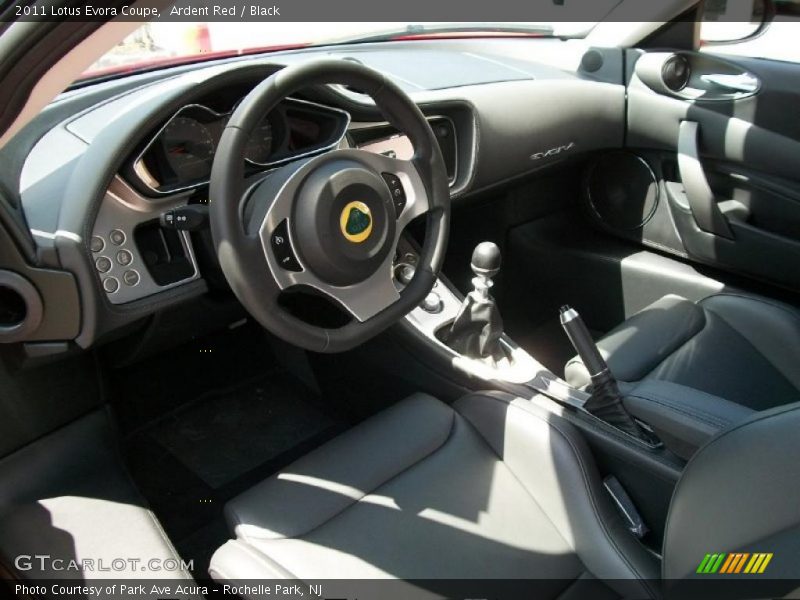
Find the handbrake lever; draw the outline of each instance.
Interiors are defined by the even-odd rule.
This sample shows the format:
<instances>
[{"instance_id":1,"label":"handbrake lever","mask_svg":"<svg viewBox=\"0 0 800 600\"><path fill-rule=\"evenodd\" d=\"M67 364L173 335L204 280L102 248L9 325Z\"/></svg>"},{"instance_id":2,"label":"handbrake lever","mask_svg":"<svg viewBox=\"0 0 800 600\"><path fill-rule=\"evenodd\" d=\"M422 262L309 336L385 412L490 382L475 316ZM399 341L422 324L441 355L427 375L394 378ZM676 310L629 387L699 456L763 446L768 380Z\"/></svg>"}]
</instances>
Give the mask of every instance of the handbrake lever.
<instances>
[{"instance_id":1,"label":"handbrake lever","mask_svg":"<svg viewBox=\"0 0 800 600\"><path fill-rule=\"evenodd\" d=\"M610 370L608 365L591 336L585 324L577 311L568 306L562 306L560 310L560 322L570 341L590 374L591 382L591 394L584 407L587 411L613 426L651 445L659 445L659 440L637 423L624 406L617 382Z\"/></svg>"}]
</instances>

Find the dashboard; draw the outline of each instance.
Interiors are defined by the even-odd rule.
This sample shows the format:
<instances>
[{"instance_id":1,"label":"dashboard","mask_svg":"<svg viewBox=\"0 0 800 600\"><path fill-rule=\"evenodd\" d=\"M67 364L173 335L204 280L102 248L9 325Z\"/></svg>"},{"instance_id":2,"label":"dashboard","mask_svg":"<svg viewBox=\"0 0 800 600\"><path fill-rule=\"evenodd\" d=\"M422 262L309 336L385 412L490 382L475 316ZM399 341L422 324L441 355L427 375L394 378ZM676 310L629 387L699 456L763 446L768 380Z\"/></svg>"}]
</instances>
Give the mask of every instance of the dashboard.
<instances>
[{"instance_id":1,"label":"dashboard","mask_svg":"<svg viewBox=\"0 0 800 600\"><path fill-rule=\"evenodd\" d=\"M582 152L622 145L624 136L625 89L615 65L622 64L618 50L612 51L604 68L589 74L540 61L554 50L560 60L574 48L576 65L585 50L554 40L481 40L377 44L276 54L258 58L250 57L127 77L63 94L31 130L31 136L12 149L19 162L5 170L17 174L21 208L32 234L40 267L74 278L75 332L65 333L55 328L66 319L46 316L36 335L43 340L69 339L84 348L121 334L136 323L224 288L208 233L164 229L161 216L184 206L210 203L208 182L219 139L238 103L259 83L283 66L321 56L354 59L387 74L411 96L429 120L444 157L454 204ZM266 114L247 142L246 175L266 174L287 162L345 147L406 158L414 152L407 137L391 125L368 98L354 90L332 85L299 91ZM562 146L570 150L558 153L547 152Z\"/></svg>"}]
</instances>

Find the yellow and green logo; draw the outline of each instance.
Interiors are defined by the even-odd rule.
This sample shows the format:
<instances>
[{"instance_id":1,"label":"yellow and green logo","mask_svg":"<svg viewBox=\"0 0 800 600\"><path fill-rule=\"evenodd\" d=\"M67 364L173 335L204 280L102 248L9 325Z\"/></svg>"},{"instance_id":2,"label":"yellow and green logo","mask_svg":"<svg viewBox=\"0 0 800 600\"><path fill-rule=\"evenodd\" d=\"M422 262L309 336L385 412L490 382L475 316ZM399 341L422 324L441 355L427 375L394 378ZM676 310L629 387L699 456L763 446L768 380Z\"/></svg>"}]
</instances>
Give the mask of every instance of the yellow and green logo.
<instances>
[{"instance_id":1,"label":"yellow and green logo","mask_svg":"<svg viewBox=\"0 0 800 600\"><path fill-rule=\"evenodd\" d=\"M713 554L706 554L696 570L697 574L763 574L773 557L773 553L715 553Z\"/></svg>"},{"instance_id":2,"label":"yellow and green logo","mask_svg":"<svg viewBox=\"0 0 800 600\"><path fill-rule=\"evenodd\" d=\"M356 201L352 201L345 206L340 215L340 228L342 233L347 240L353 243L361 243L368 239L372 231L373 223L370 209L364 202Z\"/></svg>"}]
</instances>

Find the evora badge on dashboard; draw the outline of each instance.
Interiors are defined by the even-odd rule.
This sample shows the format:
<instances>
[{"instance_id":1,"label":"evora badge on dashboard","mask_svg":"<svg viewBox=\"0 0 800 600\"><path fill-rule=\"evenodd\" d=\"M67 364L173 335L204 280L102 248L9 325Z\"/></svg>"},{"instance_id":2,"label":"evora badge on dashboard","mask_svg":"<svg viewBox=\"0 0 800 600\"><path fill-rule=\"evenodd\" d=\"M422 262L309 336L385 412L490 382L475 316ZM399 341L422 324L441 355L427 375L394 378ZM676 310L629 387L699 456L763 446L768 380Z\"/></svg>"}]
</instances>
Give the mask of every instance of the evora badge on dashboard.
<instances>
[{"instance_id":1,"label":"evora badge on dashboard","mask_svg":"<svg viewBox=\"0 0 800 600\"><path fill-rule=\"evenodd\" d=\"M536 161L541 159L546 158L552 157L564 152L574 149L576 146L575 142L570 142L570 143L552 148L545 151L541 152L534 153L530 155L530 159Z\"/></svg>"}]
</instances>

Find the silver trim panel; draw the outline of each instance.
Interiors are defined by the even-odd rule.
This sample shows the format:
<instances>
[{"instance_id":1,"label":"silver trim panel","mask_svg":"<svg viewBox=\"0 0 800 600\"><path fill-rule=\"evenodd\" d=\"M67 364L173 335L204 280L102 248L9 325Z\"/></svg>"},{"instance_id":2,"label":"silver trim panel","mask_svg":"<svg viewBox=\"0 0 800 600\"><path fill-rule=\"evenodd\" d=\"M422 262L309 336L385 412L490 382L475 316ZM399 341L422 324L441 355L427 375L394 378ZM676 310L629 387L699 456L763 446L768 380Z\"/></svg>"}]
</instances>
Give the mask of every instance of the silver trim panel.
<instances>
[{"instance_id":1,"label":"silver trim panel","mask_svg":"<svg viewBox=\"0 0 800 600\"><path fill-rule=\"evenodd\" d=\"M295 251L295 256L303 271L297 272L289 271L280 267L272 251L270 237L272 233L283 220L287 221L290 242L293 248L297 248L296 241L292 237L291 219L295 194L306 175L314 166L314 161L310 161L297 170L283 185L268 209L259 231L263 250L272 275L281 290L300 285L311 287L327 295L339 303L358 320L363 322L397 301L400 296L393 282L393 264L394 252L389 252L385 260L372 275L362 282L348 286L335 286L322 281L308 269ZM362 163L378 172L391 172L399 177L404 186L406 194L406 206L397 219L395 237L392 248L396 248L402 232L410 221L428 211L430 207L424 184L412 162L399 160L355 149L336 150L342 156Z\"/></svg>"},{"instance_id":2,"label":"silver trim panel","mask_svg":"<svg viewBox=\"0 0 800 600\"><path fill-rule=\"evenodd\" d=\"M184 250L192 266L191 276L164 286L157 284L152 278L134 241L133 232L139 224L157 219L164 210L186 205L188 201L188 194L161 198L155 202L140 195L117 175L112 181L101 204L93 229L92 235L107 239L110 232L119 229L125 236L125 241L119 245L107 244L105 250L114 249L112 255L102 254L110 259L111 268L104 273L96 272L103 290L110 302L115 305L135 301L198 279L200 275L191 241L188 232L179 232ZM138 281L132 285L125 283L125 273L130 270L135 270L139 276ZM122 265L116 259L117 254L124 251L130 252L132 258L128 264ZM115 279L119 284L117 289L111 292L106 290L105 281ZM93 253L93 262L100 257L100 253Z\"/></svg>"}]
</instances>

